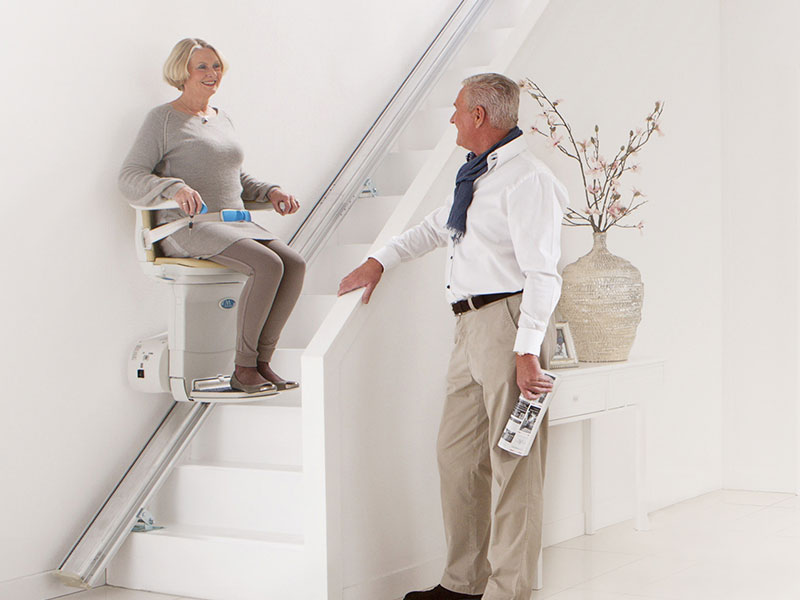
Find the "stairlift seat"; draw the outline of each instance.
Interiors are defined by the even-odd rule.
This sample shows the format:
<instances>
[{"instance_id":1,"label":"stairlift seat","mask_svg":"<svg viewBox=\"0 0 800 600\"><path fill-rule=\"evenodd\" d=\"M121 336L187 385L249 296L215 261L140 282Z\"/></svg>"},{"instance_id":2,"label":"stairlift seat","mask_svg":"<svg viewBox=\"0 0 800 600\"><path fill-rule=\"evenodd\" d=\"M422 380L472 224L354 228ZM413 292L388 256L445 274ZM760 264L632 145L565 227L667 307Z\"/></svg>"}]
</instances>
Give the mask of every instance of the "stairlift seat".
<instances>
[{"instance_id":1,"label":"stairlift seat","mask_svg":"<svg viewBox=\"0 0 800 600\"><path fill-rule=\"evenodd\" d=\"M275 390L251 394L230 389L229 374L233 371L236 333L236 307L246 276L213 261L193 258L159 256L157 240L165 235L150 235L154 228L153 209L176 208L176 204L170 201L153 208L137 208L136 231L135 239L137 255L144 273L169 285L172 297L169 307L168 332L140 341L129 360L128 378L134 389L147 392L170 392L176 401L221 402L248 402L275 394ZM249 211L224 211L216 214L223 221L250 220ZM248 208L265 208L270 205L248 203ZM207 220L216 217L206 214Z\"/></svg>"},{"instance_id":2,"label":"stairlift seat","mask_svg":"<svg viewBox=\"0 0 800 600\"><path fill-rule=\"evenodd\" d=\"M155 265L176 265L193 268L209 268L226 269L226 267L222 265L209 260L191 258L171 257L154 257L152 263Z\"/></svg>"}]
</instances>

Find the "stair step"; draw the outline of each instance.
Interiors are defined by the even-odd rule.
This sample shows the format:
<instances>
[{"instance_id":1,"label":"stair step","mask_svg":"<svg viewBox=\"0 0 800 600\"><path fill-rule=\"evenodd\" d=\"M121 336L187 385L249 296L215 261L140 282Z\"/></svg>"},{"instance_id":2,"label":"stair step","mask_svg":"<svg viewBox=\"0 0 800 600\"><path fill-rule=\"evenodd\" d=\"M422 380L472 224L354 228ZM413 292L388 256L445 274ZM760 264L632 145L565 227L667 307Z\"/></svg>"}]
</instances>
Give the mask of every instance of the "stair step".
<instances>
[{"instance_id":1,"label":"stair step","mask_svg":"<svg viewBox=\"0 0 800 600\"><path fill-rule=\"evenodd\" d=\"M301 374L301 357L304 349L299 348L288 348L278 347L276 350L270 363L272 368L283 377L289 380L294 380L299 381ZM279 393L277 396L286 396L287 400L292 397L301 393L300 388Z\"/></svg>"},{"instance_id":2,"label":"stair step","mask_svg":"<svg viewBox=\"0 0 800 600\"><path fill-rule=\"evenodd\" d=\"M293 465L271 465L217 461L213 462L190 462L177 466L150 507L159 524L169 523L184 526L208 526L221 529L245 530L264 533L303 534L303 503L297 500L303 498L303 475L300 467Z\"/></svg>"},{"instance_id":3,"label":"stair step","mask_svg":"<svg viewBox=\"0 0 800 600\"><path fill-rule=\"evenodd\" d=\"M411 121L401 134L396 145L397 151L410 150L429 150L435 147L446 129L451 126L449 121L454 109L450 106L420 110L412 117Z\"/></svg>"},{"instance_id":4,"label":"stair step","mask_svg":"<svg viewBox=\"0 0 800 600\"><path fill-rule=\"evenodd\" d=\"M217 406L192 443L189 453L190 460L197 462L211 461L252 462L300 466L302 462L302 422L299 389L278 394L278 397L290 396L296 400L296 406L282 406L255 404L230 404Z\"/></svg>"},{"instance_id":5,"label":"stair step","mask_svg":"<svg viewBox=\"0 0 800 600\"><path fill-rule=\"evenodd\" d=\"M363 262L370 248L370 244L342 244L326 246L311 266L308 272L304 288L308 293L319 294L333 294L337 292L340 280L351 271Z\"/></svg>"},{"instance_id":6,"label":"stair step","mask_svg":"<svg viewBox=\"0 0 800 600\"><path fill-rule=\"evenodd\" d=\"M425 109L446 108L452 110L455 99L462 86L461 82L468 77L477 74L489 71L487 64L481 62L471 66L452 66L445 71L440 79L435 86L426 100L424 105Z\"/></svg>"},{"instance_id":7,"label":"stair step","mask_svg":"<svg viewBox=\"0 0 800 600\"><path fill-rule=\"evenodd\" d=\"M493 29L508 28L513 28L516 24L519 18L524 14L525 10L530 3L530 0L496 0L488 10L475 29L475 31L485 31Z\"/></svg>"},{"instance_id":8,"label":"stair step","mask_svg":"<svg viewBox=\"0 0 800 600\"><path fill-rule=\"evenodd\" d=\"M491 57L496 56L513 29L512 27L473 31L468 37L453 63L453 66L467 66L484 63L487 57Z\"/></svg>"},{"instance_id":9,"label":"stair step","mask_svg":"<svg viewBox=\"0 0 800 600\"><path fill-rule=\"evenodd\" d=\"M391 214L403 198L399 196L359 197L337 229L334 244L371 244L380 232Z\"/></svg>"},{"instance_id":10,"label":"stair step","mask_svg":"<svg viewBox=\"0 0 800 600\"><path fill-rule=\"evenodd\" d=\"M107 581L109 585L209 600L262 600L266 598L280 598L284 600L306 600L308 596L302 585L308 575L304 570L304 548L301 535L269 534L202 527L175 526L167 529L144 533L132 533L107 571Z\"/></svg>"},{"instance_id":11,"label":"stair step","mask_svg":"<svg viewBox=\"0 0 800 600\"><path fill-rule=\"evenodd\" d=\"M307 294L303 293L300 297L281 335L280 342L281 347L296 348L305 348L334 304L336 299L335 294Z\"/></svg>"},{"instance_id":12,"label":"stair step","mask_svg":"<svg viewBox=\"0 0 800 600\"><path fill-rule=\"evenodd\" d=\"M372 178L380 195L403 195L415 178L430 155L430 150L407 150L388 153L376 170Z\"/></svg>"}]
</instances>

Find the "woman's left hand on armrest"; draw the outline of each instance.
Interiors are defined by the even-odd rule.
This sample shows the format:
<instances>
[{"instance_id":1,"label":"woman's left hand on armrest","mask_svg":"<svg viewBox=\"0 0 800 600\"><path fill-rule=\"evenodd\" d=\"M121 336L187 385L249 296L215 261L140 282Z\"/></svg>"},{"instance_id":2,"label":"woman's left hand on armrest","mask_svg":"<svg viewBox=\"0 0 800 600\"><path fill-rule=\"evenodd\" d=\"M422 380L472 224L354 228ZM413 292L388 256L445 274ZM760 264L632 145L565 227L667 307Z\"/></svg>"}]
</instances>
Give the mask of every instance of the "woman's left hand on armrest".
<instances>
[{"instance_id":1,"label":"woman's left hand on armrest","mask_svg":"<svg viewBox=\"0 0 800 600\"><path fill-rule=\"evenodd\" d=\"M275 211L284 216L295 213L299 208L299 203L293 195L288 194L279 188L274 188L268 193L267 198L275 209Z\"/></svg>"}]
</instances>

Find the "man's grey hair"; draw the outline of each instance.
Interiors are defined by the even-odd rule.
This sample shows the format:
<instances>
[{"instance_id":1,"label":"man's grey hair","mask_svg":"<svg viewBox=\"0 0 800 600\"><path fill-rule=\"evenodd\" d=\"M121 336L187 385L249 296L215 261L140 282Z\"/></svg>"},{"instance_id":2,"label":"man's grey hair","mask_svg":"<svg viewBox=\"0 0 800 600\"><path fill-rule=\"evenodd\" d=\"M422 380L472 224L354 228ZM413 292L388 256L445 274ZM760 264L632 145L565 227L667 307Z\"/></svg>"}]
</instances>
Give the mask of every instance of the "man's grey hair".
<instances>
[{"instance_id":1,"label":"man's grey hair","mask_svg":"<svg viewBox=\"0 0 800 600\"><path fill-rule=\"evenodd\" d=\"M466 78L462 82L468 107L471 110L478 106L482 106L486 112L489 123L493 128L510 130L517 125L520 93L519 85L504 75L493 73L483 73Z\"/></svg>"}]
</instances>

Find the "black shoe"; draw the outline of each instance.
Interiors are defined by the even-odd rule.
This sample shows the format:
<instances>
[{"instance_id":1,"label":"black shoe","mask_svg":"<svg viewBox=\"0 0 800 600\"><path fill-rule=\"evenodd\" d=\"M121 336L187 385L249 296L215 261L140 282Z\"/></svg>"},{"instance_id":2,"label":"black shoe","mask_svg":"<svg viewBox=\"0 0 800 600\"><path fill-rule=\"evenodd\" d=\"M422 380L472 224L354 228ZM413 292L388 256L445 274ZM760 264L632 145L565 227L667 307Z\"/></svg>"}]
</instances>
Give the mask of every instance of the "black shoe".
<instances>
[{"instance_id":1,"label":"black shoe","mask_svg":"<svg viewBox=\"0 0 800 600\"><path fill-rule=\"evenodd\" d=\"M404 600L480 600L483 594L472 595L451 591L438 584L435 588L423 591L416 591L410 592L404 596Z\"/></svg>"}]
</instances>

